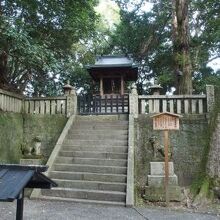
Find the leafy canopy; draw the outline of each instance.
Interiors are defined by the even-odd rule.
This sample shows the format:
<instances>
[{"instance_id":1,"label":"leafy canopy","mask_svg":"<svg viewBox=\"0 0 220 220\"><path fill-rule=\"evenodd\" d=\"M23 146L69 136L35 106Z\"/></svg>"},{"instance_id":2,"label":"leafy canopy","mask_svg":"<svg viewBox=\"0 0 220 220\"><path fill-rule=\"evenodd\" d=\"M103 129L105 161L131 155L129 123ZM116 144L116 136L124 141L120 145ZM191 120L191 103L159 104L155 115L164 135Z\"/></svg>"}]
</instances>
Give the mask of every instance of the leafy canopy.
<instances>
[{"instance_id":1,"label":"leafy canopy","mask_svg":"<svg viewBox=\"0 0 220 220\"><path fill-rule=\"evenodd\" d=\"M59 79L60 75L64 75L66 65L76 60L76 52L72 50L72 46L80 41L88 38L94 35L97 17L94 8L98 1L94 0L84 1L80 0L68 1L48 0L38 0L34 1L24 0L2 0L0 7L0 71L2 76L0 82L0 87L12 90L18 90L21 92L28 88L34 90L32 92L38 95L48 93L57 93L57 88L54 86ZM51 87L51 92L45 87ZM49 82L47 85L42 82Z\"/></svg>"}]
</instances>

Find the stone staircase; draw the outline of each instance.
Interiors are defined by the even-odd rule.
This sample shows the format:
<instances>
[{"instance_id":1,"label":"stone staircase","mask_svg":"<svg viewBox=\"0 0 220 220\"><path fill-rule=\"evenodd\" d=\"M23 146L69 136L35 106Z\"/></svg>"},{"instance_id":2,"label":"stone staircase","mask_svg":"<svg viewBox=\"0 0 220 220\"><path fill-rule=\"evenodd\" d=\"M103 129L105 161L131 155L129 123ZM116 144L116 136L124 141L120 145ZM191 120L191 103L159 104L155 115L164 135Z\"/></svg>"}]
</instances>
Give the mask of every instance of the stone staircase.
<instances>
[{"instance_id":1,"label":"stone staircase","mask_svg":"<svg viewBox=\"0 0 220 220\"><path fill-rule=\"evenodd\" d=\"M79 202L119 205L125 205L126 199L127 172L128 140L128 120L120 120L115 116L77 116L76 120L69 131L51 169L49 175L59 186L50 190L42 190L41 194L43 198L74 201Z\"/></svg>"}]
</instances>

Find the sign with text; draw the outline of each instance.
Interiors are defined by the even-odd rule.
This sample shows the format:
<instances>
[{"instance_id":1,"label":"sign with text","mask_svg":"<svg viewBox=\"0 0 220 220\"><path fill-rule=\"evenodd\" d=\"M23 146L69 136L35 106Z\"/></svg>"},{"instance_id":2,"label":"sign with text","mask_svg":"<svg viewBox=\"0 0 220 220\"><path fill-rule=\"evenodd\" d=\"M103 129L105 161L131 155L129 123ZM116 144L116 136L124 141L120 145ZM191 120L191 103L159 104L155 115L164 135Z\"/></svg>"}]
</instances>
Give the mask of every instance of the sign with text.
<instances>
[{"instance_id":1,"label":"sign with text","mask_svg":"<svg viewBox=\"0 0 220 220\"><path fill-rule=\"evenodd\" d=\"M166 112L164 113L157 114L153 116L152 115L153 121L153 130L179 130L179 118L183 116Z\"/></svg>"},{"instance_id":2,"label":"sign with text","mask_svg":"<svg viewBox=\"0 0 220 220\"><path fill-rule=\"evenodd\" d=\"M163 130L164 134L164 143L165 169L165 176L164 180L166 204L167 204L168 207L169 201L169 165L168 167L169 161L169 130L179 130L179 118L183 116L180 115L167 112L163 112L165 113L160 113L150 117L154 118L153 119L153 130Z\"/></svg>"}]
</instances>

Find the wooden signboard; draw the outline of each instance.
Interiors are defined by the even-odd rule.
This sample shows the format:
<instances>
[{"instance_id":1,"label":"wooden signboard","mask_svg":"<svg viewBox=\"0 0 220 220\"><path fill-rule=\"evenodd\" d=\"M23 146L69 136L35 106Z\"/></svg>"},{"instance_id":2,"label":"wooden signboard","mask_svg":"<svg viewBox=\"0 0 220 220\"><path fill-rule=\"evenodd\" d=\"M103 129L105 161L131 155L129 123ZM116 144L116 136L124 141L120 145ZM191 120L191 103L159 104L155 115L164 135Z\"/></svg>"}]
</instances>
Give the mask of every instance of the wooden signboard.
<instances>
[{"instance_id":1,"label":"wooden signboard","mask_svg":"<svg viewBox=\"0 0 220 220\"><path fill-rule=\"evenodd\" d=\"M164 113L157 114L153 116L152 115L153 121L153 129L156 130L179 130L179 118L183 116L166 112Z\"/></svg>"},{"instance_id":2,"label":"wooden signboard","mask_svg":"<svg viewBox=\"0 0 220 220\"><path fill-rule=\"evenodd\" d=\"M179 130L179 118L183 116L180 115L167 112L163 112L165 113L160 113L150 117L154 118L153 119L153 130L163 130L164 132L164 146L165 164L165 183L164 181L165 189L165 196L167 205L168 207L169 201L169 191L168 187L169 179L169 165L168 167L169 159L168 155L169 141L169 135L168 131L171 130Z\"/></svg>"}]
</instances>

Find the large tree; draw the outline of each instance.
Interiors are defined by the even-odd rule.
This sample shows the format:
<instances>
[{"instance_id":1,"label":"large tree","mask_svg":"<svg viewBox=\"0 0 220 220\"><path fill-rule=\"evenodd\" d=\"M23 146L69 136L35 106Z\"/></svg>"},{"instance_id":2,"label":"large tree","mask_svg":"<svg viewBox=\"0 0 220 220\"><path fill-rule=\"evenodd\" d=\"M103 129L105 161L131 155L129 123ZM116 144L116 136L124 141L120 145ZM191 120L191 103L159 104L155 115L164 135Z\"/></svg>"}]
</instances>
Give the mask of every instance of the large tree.
<instances>
[{"instance_id":1,"label":"large tree","mask_svg":"<svg viewBox=\"0 0 220 220\"><path fill-rule=\"evenodd\" d=\"M188 0L172 0L172 22L173 40L172 38L173 44L174 67L174 72L176 79L176 85L175 83L176 89L178 94L192 94L192 73L190 53L190 48L189 21L189 4Z\"/></svg>"},{"instance_id":2,"label":"large tree","mask_svg":"<svg viewBox=\"0 0 220 220\"><path fill-rule=\"evenodd\" d=\"M162 86L170 88L172 86L176 87L176 93L188 94L204 91L204 83L201 82L208 71L212 77L218 77L211 68L207 68L207 64L213 59L220 57L219 48L219 19L218 12L220 8L217 0L195 0L191 1L183 0L174 0L170 1L162 0L154 1L153 8L148 12L141 10L143 4L149 1L139 1L138 5L136 1L128 0L117 0L120 7L121 22L118 26L113 38L112 44L115 45L113 52L117 51L121 52L132 53L136 61L140 62L140 76L138 84L141 92L145 92L146 83L149 78L154 77L158 77ZM194 87L192 89L192 82Z\"/></svg>"},{"instance_id":3,"label":"large tree","mask_svg":"<svg viewBox=\"0 0 220 220\"><path fill-rule=\"evenodd\" d=\"M46 0L26 1L28 0L0 0L0 7L0 88L4 88L9 90L24 91L29 87L28 92L32 89L35 94L45 93L45 88L52 86L52 93L56 92L56 83L50 81L58 80L65 70L67 63L75 62L77 58L76 52L72 50L72 45L84 40L93 35L95 31L95 24L97 17L93 7L97 4L96 0L83 1L79 0L70 1Z\"/></svg>"}]
</instances>

